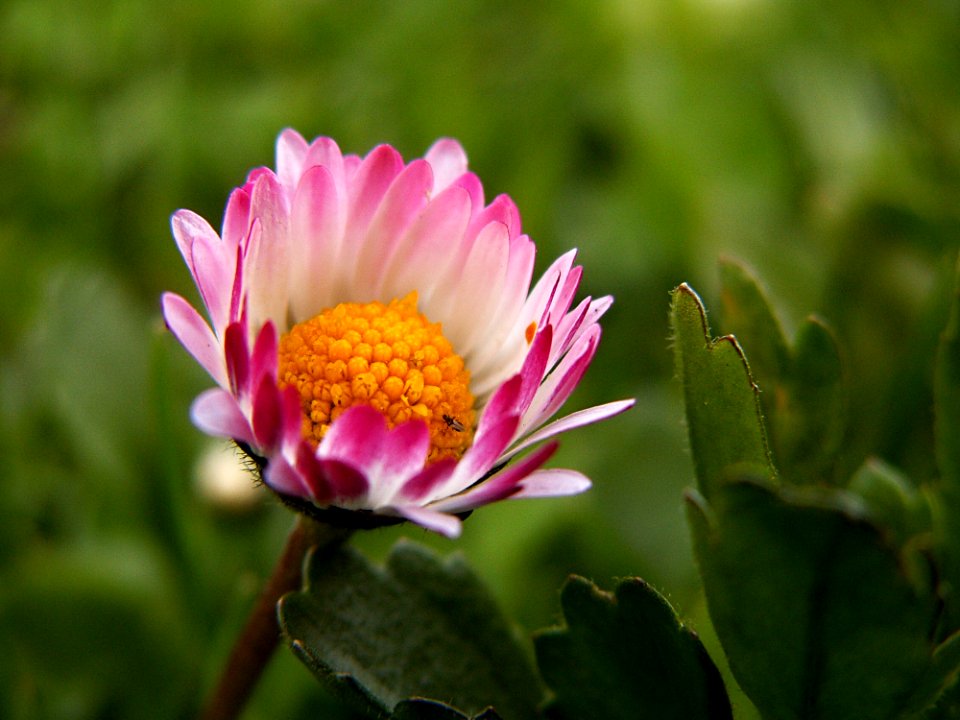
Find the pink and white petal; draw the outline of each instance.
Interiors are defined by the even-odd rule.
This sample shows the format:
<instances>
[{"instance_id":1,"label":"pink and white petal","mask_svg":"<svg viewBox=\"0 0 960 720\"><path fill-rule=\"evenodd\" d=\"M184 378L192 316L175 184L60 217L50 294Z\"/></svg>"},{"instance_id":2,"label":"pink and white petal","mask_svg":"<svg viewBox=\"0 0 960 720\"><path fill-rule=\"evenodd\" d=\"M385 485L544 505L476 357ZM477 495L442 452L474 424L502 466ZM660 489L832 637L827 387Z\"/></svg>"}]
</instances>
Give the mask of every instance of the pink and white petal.
<instances>
[{"instance_id":1,"label":"pink and white petal","mask_svg":"<svg viewBox=\"0 0 960 720\"><path fill-rule=\"evenodd\" d=\"M335 304L332 283L319 282L318 279L328 276L333 268L337 267L347 214L345 190L338 189L336 181L328 168L316 165L305 172L298 185L292 201L290 224L290 250L291 256L289 297L293 316L298 322L304 320Z\"/></svg>"},{"instance_id":2,"label":"pink and white petal","mask_svg":"<svg viewBox=\"0 0 960 720\"><path fill-rule=\"evenodd\" d=\"M510 498L514 499L567 496L581 493L589 489L592 485L591 480L581 473L568 469L550 468L536 471L521 481L519 491Z\"/></svg>"},{"instance_id":3,"label":"pink and white petal","mask_svg":"<svg viewBox=\"0 0 960 720\"><path fill-rule=\"evenodd\" d=\"M549 325L536 333L528 353L519 374L522 382L521 391L518 400L518 406L523 413L529 407L542 384L548 369L548 362L553 344L553 329Z\"/></svg>"},{"instance_id":4,"label":"pink and white petal","mask_svg":"<svg viewBox=\"0 0 960 720\"><path fill-rule=\"evenodd\" d=\"M451 311L443 326L447 337L462 356L469 359L476 344L485 341L486 328L498 320L494 315L494 310L502 293L509 263L509 238L507 228L499 223L490 223L478 236L464 265L453 301Z\"/></svg>"},{"instance_id":5,"label":"pink and white petal","mask_svg":"<svg viewBox=\"0 0 960 720\"><path fill-rule=\"evenodd\" d=\"M563 279L562 283L558 287L558 291L553 295L540 324L548 324L557 325L569 309L581 279L583 270L581 266L573 266Z\"/></svg>"},{"instance_id":6,"label":"pink and white petal","mask_svg":"<svg viewBox=\"0 0 960 720\"><path fill-rule=\"evenodd\" d=\"M454 140L447 138L441 138L432 145L425 154L425 159L433 168L434 179L433 194L439 194L466 172L468 163L466 154L460 144Z\"/></svg>"},{"instance_id":7,"label":"pink and white petal","mask_svg":"<svg viewBox=\"0 0 960 720\"><path fill-rule=\"evenodd\" d=\"M430 448L430 435L427 423L420 420L413 420L402 424L388 431L381 446L380 460L375 466L363 467L371 484L368 500L370 506L374 508L390 504L394 496L407 480L417 475L424 467Z\"/></svg>"},{"instance_id":8,"label":"pink and white petal","mask_svg":"<svg viewBox=\"0 0 960 720\"><path fill-rule=\"evenodd\" d=\"M236 253L229 257L219 237L214 245L199 240L192 245L192 253L196 270L195 279L198 290L206 308L215 332L221 337L231 319L230 313L236 269Z\"/></svg>"},{"instance_id":9,"label":"pink and white petal","mask_svg":"<svg viewBox=\"0 0 960 720\"><path fill-rule=\"evenodd\" d=\"M237 188L231 194L227 204L222 225L221 238L232 248L237 248L245 245L251 222L250 211L250 192L245 188Z\"/></svg>"},{"instance_id":10,"label":"pink and white petal","mask_svg":"<svg viewBox=\"0 0 960 720\"><path fill-rule=\"evenodd\" d=\"M344 240L340 255L338 277L340 281L335 288L336 296L348 300L358 299L351 295L350 280L354 277L360 249L364 238L388 189L403 168L403 161L399 153L390 146L382 145L374 149L365 157L352 180L348 185L349 211Z\"/></svg>"},{"instance_id":11,"label":"pink and white petal","mask_svg":"<svg viewBox=\"0 0 960 720\"><path fill-rule=\"evenodd\" d=\"M250 324L256 327L270 319L279 327L283 327L286 320L288 304L289 264L288 239L289 201L282 186L272 173L265 173L256 180L251 197L251 214L259 223L260 233L251 235L251 242L244 265L244 278L248 290L247 299Z\"/></svg>"},{"instance_id":12,"label":"pink and white petal","mask_svg":"<svg viewBox=\"0 0 960 720\"><path fill-rule=\"evenodd\" d=\"M229 438L255 446L253 434L249 423L243 414L235 398L228 391L218 388L213 388L202 393L194 401L191 408L191 419L197 427L208 434L219 437Z\"/></svg>"},{"instance_id":13,"label":"pink and white petal","mask_svg":"<svg viewBox=\"0 0 960 720\"><path fill-rule=\"evenodd\" d=\"M319 458L326 459L344 460L356 467L363 468L374 467L382 455L382 450L388 432L385 417L373 408L365 405L350 407L333 423L320 443L316 453Z\"/></svg>"},{"instance_id":14,"label":"pink and white petal","mask_svg":"<svg viewBox=\"0 0 960 720\"><path fill-rule=\"evenodd\" d=\"M295 130L288 128L280 133L276 143L276 158L277 174L281 183L291 189L295 188L304 168L304 163L308 150L308 145L303 137Z\"/></svg>"},{"instance_id":15,"label":"pink and white petal","mask_svg":"<svg viewBox=\"0 0 960 720\"><path fill-rule=\"evenodd\" d=\"M358 255L356 273L353 282L359 293L368 297L379 297L381 293L381 281L390 261L407 230L426 206L433 181L431 166L425 160L415 160L405 167L389 187L368 230Z\"/></svg>"},{"instance_id":16,"label":"pink and white petal","mask_svg":"<svg viewBox=\"0 0 960 720\"><path fill-rule=\"evenodd\" d=\"M400 506L387 509L426 529L440 534L452 539L459 537L462 529L462 521L455 516L418 506Z\"/></svg>"},{"instance_id":17,"label":"pink and white petal","mask_svg":"<svg viewBox=\"0 0 960 720\"><path fill-rule=\"evenodd\" d=\"M216 245L221 241L216 232L204 218L189 210L182 209L175 212L171 218L171 229L178 247L193 275L197 277L195 262L192 249L195 243L200 242L210 245Z\"/></svg>"},{"instance_id":18,"label":"pink and white petal","mask_svg":"<svg viewBox=\"0 0 960 720\"><path fill-rule=\"evenodd\" d=\"M492 222L497 222L506 226L511 238L516 238L520 232L520 218L518 209L509 196L501 194L495 198L488 206L484 207L474 199L474 215L470 225L465 235L467 239L474 237L488 224ZM466 178L473 175L469 172Z\"/></svg>"},{"instance_id":19,"label":"pink and white petal","mask_svg":"<svg viewBox=\"0 0 960 720\"><path fill-rule=\"evenodd\" d=\"M184 347L222 388L229 387L227 372L222 347L208 325L192 306L182 297L174 293L167 292L162 297L162 308L166 325Z\"/></svg>"},{"instance_id":20,"label":"pink and white petal","mask_svg":"<svg viewBox=\"0 0 960 720\"><path fill-rule=\"evenodd\" d=\"M479 427L474 443L462 457L448 480L434 489L428 497L430 503L461 492L481 478L494 467L505 450L516 436L516 432L519 425L519 418L515 415L500 417L497 422L485 425L481 434Z\"/></svg>"},{"instance_id":21,"label":"pink and white petal","mask_svg":"<svg viewBox=\"0 0 960 720\"><path fill-rule=\"evenodd\" d=\"M508 466L498 473L461 494L442 499L429 505L430 509L454 513L462 512L510 497L521 489L519 483L525 478L543 465L556 451L558 444L554 442L544 446L512 465Z\"/></svg>"},{"instance_id":22,"label":"pink and white petal","mask_svg":"<svg viewBox=\"0 0 960 720\"><path fill-rule=\"evenodd\" d=\"M630 400L617 401L596 406L572 413L548 424L526 437L503 455L504 459L509 458L530 447L547 439L576 428L595 423L622 413L634 405L635 400Z\"/></svg>"},{"instance_id":23,"label":"pink and white petal","mask_svg":"<svg viewBox=\"0 0 960 720\"><path fill-rule=\"evenodd\" d=\"M460 250L459 240L469 220L470 200L466 192L458 187L451 187L428 204L423 212L410 228L390 259L382 281L384 297L402 297L412 289L417 289L419 297L419 310L433 321L445 321L449 314L442 292L437 292L436 288L446 274L460 271L455 262Z\"/></svg>"},{"instance_id":24,"label":"pink and white petal","mask_svg":"<svg viewBox=\"0 0 960 720\"><path fill-rule=\"evenodd\" d=\"M525 433L531 429L539 426L558 410L577 386L595 354L600 336L600 327L596 324L561 360L549 375L538 390L537 394L530 406L524 412L521 433Z\"/></svg>"},{"instance_id":25,"label":"pink and white petal","mask_svg":"<svg viewBox=\"0 0 960 720\"><path fill-rule=\"evenodd\" d=\"M403 506L420 503L450 478L458 462L452 458L445 458L424 468L418 473L404 483L398 492L396 498L386 504Z\"/></svg>"},{"instance_id":26,"label":"pink and white petal","mask_svg":"<svg viewBox=\"0 0 960 720\"><path fill-rule=\"evenodd\" d=\"M270 460L264 472L264 481L269 487L282 494L302 498L311 498L313 493L301 474L281 455L275 455Z\"/></svg>"},{"instance_id":27,"label":"pink and white petal","mask_svg":"<svg viewBox=\"0 0 960 720\"><path fill-rule=\"evenodd\" d=\"M328 137L318 137L310 143L299 174L303 174L312 167L322 166L328 169L340 189L345 190L347 180L345 171L347 158L345 158L336 142ZM354 160L359 160L354 156L349 156Z\"/></svg>"},{"instance_id":28,"label":"pink and white petal","mask_svg":"<svg viewBox=\"0 0 960 720\"><path fill-rule=\"evenodd\" d=\"M471 214L472 219L464 236L465 242L472 243L473 239L482 227L492 220L488 220L475 225L476 218L484 211L484 191L481 180L473 172L465 172L450 185L461 188L470 196ZM431 196L435 196L439 193L434 192Z\"/></svg>"},{"instance_id":29,"label":"pink and white petal","mask_svg":"<svg viewBox=\"0 0 960 720\"><path fill-rule=\"evenodd\" d=\"M332 498L329 504L348 509L359 509L369 507L368 497L370 482L363 472L346 461L331 459L320 459L319 463L324 477L332 492Z\"/></svg>"}]
</instances>

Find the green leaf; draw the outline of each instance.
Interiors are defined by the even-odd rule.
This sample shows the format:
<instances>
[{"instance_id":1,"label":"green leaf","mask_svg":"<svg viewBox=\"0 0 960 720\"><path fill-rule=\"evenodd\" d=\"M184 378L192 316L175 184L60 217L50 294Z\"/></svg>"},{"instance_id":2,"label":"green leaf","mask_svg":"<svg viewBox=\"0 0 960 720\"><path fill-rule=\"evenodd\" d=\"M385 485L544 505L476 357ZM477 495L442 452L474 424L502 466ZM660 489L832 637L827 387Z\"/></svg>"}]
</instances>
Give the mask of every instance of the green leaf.
<instances>
[{"instance_id":1,"label":"green leaf","mask_svg":"<svg viewBox=\"0 0 960 720\"><path fill-rule=\"evenodd\" d=\"M612 596L583 578L571 577L563 589L561 598L567 627L543 631L535 637L535 645L542 676L557 696L550 706L551 717L578 720L593 718L607 720L647 718L689 720L700 718L732 718L729 702L719 673L696 635L682 625L668 602L641 579L628 579L620 582Z\"/></svg>"},{"instance_id":2,"label":"green leaf","mask_svg":"<svg viewBox=\"0 0 960 720\"><path fill-rule=\"evenodd\" d=\"M834 480L834 465L846 425L846 406L844 378L838 346L831 330L817 317L808 317L801 327L791 348L760 281L742 264L726 257L720 263L722 309L724 330L735 335L749 358L750 370L761 391L760 397L775 463L783 477L799 484Z\"/></svg>"},{"instance_id":3,"label":"green leaf","mask_svg":"<svg viewBox=\"0 0 960 720\"><path fill-rule=\"evenodd\" d=\"M861 497L865 503L875 524L891 532L898 546L904 545L908 539L920 533L929 531L931 524L930 511L925 496L916 489L909 480L896 469L876 458L870 458L856 471L847 488Z\"/></svg>"},{"instance_id":4,"label":"green leaf","mask_svg":"<svg viewBox=\"0 0 960 720\"><path fill-rule=\"evenodd\" d=\"M936 445L939 468L944 484L953 493L960 496L960 263L958 263L957 278L948 322L942 334L938 350L935 377Z\"/></svg>"},{"instance_id":5,"label":"green leaf","mask_svg":"<svg viewBox=\"0 0 960 720\"><path fill-rule=\"evenodd\" d=\"M846 427L846 399L843 369L837 343L831 330L817 317L809 317L797 333L788 373L784 379L782 389L774 389L778 407L771 413L775 456L779 467L784 476L795 482L823 482L835 479L834 466Z\"/></svg>"},{"instance_id":6,"label":"green leaf","mask_svg":"<svg viewBox=\"0 0 960 720\"><path fill-rule=\"evenodd\" d=\"M761 388L772 390L782 379L787 372L790 364L790 350L781 324L771 308L767 294L755 276L741 263L726 256L720 260L721 299L724 328L737 337L742 345L749 350L751 361L751 371Z\"/></svg>"},{"instance_id":7,"label":"green leaf","mask_svg":"<svg viewBox=\"0 0 960 720\"><path fill-rule=\"evenodd\" d=\"M947 625L951 630L960 627L960 264L958 264L957 278L948 321L941 337L937 355L934 384L935 394L935 436L937 460L941 478L936 494L937 505L939 509L938 538L940 542L945 602L947 607Z\"/></svg>"},{"instance_id":8,"label":"green leaf","mask_svg":"<svg viewBox=\"0 0 960 720\"><path fill-rule=\"evenodd\" d=\"M383 715L396 709L404 717L458 717L447 712L454 709L470 717L493 707L506 718L535 718L542 691L525 652L482 583L457 555L443 562L432 551L403 540L394 547L383 570L375 567L349 546L330 554L312 554L307 561L304 590L286 595L277 606L281 628L297 655L324 683L371 714ZM411 698L431 699L450 707L428 707L435 715L424 714L428 708L400 704Z\"/></svg>"},{"instance_id":9,"label":"green leaf","mask_svg":"<svg viewBox=\"0 0 960 720\"><path fill-rule=\"evenodd\" d=\"M773 479L775 474L768 450L757 388L753 382L745 356L735 338L729 336L711 340L705 310L698 296L689 286L683 284L674 290L671 314L677 373L683 385L689 436L698 483L702 493L708 497L728 478L740 474L757 475Z\"/></svg>"},{"instance_id":10,"label":"green leaf","mask_svg":"<svg viewBox=\"0 0 960 720\"><path fill-rule=\"evenodd\" d=\"M694 493L688 495L688 514L712 620L738 682L764 717L830 720L834 718L891 718L918 711L931 702L956 671L960 657L945 643L939 652L932 639L939 612L938 598L925 586L916 586L902 568L901 559L876 528L866 522L863 502L854 494L832 488L783 486L776 488L744 480L720 487L709 502Z\"/></svg>"},{"instance_id":11,"label":"green leaf","mask_svg":"<svg viewBox=\"0 0 960 720\"><path fill-rule=\"evenodd\" d=\"M390 720L501 720L500 716L491 708L471 718L443 703L428 700L416 699L403 701L397 705Z\"/></svg>"}]
</instances>

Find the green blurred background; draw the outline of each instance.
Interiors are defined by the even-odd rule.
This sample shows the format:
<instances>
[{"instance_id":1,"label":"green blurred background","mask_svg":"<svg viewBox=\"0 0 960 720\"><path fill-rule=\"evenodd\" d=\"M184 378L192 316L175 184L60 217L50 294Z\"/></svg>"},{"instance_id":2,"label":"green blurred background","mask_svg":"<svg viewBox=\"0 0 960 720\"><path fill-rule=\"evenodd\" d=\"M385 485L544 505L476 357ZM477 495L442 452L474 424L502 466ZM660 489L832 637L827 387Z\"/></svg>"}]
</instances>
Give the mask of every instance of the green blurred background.
<instances>
[{"instance_id":1,"label":"green blurred background","mask_svg":"<svg viewBox=\"0 0 960 720\"><path fill-rule=\"evenodd\" d=\"M442 134L460 139L489 194L510 193L539 249L538 271L567 248L578 247L585 270L582 294L614 294L600 353L569 408L634 396L638 406L624 417L567 436L555 464L577 467L595 479L594 490L578 498L501 504L475 513L459 542L441 541L411 526L368 533L355 541L377 558L402 534L466 555L525 632L558 620L558 586L573 571L609 587L615 576L641 575L667 595L694 627L710 637L681 508L681 492L693 481L669 346L668 291L687 280L716 308L718 256L733 255L754 266L767 283L788 329L811 310L829 319L842 341L852 386L851 455L878 454L923 481L932 475L930 393L932 347L941 328L960 229L960 5L952 1L659 0L545 3L414 0L406 2L192 2L7 0L0 5L0 637L0 718L189 718L292 524L289 514L267 498L246 511L231 510L199 488L195 463L211 443L188 424L188 404L210 381L162 327L157 300L166 288L197 298L169 231L169 214L188 206L218 226L227 195L252 166L273 164L273 141L282 127L334 137L346 152L362 153L385 141L413 159ZM305 670L282 649L245 717L339 717Z\"/></svg>"}]
</instances>

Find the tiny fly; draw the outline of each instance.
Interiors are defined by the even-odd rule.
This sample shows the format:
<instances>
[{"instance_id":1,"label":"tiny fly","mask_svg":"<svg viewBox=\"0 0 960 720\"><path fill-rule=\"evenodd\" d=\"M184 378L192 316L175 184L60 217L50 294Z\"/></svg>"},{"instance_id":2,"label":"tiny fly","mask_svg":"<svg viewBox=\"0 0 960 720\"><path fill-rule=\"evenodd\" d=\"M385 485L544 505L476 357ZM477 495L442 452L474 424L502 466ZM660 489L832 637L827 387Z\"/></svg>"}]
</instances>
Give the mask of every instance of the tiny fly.
<instances>
[{"instance_id":1,"label":"tiny fly","mask_svg":"<svg viewBox=\"0 0 960 720\"><path fill-rule=\"evenodd\" d=\"M465 429L464 425L458 420L450 415L444 414L442 417L447 426L454 430L456 432L463 432Z\"/></svg>"}]
</instances>

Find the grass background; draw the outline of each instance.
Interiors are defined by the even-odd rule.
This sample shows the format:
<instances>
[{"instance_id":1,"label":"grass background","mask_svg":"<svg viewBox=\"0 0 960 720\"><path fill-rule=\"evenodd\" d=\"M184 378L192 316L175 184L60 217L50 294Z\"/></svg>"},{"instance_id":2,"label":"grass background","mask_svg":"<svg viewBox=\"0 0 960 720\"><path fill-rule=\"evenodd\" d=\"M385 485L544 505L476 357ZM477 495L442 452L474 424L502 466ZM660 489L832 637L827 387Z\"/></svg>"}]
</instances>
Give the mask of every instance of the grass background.
<instances>
[{"instance_id":1,"label":"grass background","mask_svg":"<svg viewBox=\"0 0 960 720\"><path fill-rule=\"evenodd\" d=\"M828 318L845 347L854 425L846 446L854 459L876 453L922 481L932 475L930 388L933 344L942 325L960 228L960 5L952 1L660 0L544 3L417 0L399 3L301 0L155 3L138 0L7 0L0 4L0 642L0 716L12 718L187 718L214 675L291 522L288 513L267 500L245 513L229 512L198 490L194 466L210 442L188 424L188 403L210 382L162 327L157 300L166 288L197 297L168 230L170 213L187 206L218 224L227 195L253 165L272 164L274 138L284 126L334 137L346 152L363 153L385 141L413 159L442 134L461 140L490 197L505 191L519 204L526 232L538 243L538 271L571 246L586 269L581 294L616 296L594 366L568 408L631 396L639 401L630 414L567 436L555 464L577 467L595 479L595 489L580 498L503 504L475 513L458 542L442 541L409 527L367 533L356 542L377 557L401 534L465 553L521 628L532 630L557 620L558 587L571 571L608 586L615 576L641 575L661 590L709 638L679 498L693 479L669 348L668 291L686 280L717 308L717 257L728 254L750 263L765 280L788 329L810 311ZM281 651L245 717L340 717L297 662Z\"/></svg>"}]
</instances>

